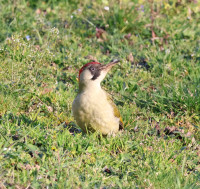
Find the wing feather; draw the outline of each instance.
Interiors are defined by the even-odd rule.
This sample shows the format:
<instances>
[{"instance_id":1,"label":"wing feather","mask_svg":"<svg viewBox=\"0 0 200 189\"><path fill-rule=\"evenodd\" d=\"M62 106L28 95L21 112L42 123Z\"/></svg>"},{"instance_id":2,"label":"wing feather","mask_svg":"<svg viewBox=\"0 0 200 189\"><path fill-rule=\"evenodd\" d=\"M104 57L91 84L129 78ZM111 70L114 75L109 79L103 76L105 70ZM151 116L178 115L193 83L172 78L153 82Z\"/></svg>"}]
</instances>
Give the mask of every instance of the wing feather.
<instances>
[{"instance_id":1,"label":"wing feather","mask_svg":"<svg viewBox=\"0 0 200 189\"><path fill-rule=\"evenodd\" d=\"M120 119L119 126L119 130L125 129L124 128L124 124L122 118L118 109L116 105L113 101L111 96L107 93L107 99L109 103L110 103L113 108L114 113L115 117L119 118Z\"/></svg>"}]
</instances>

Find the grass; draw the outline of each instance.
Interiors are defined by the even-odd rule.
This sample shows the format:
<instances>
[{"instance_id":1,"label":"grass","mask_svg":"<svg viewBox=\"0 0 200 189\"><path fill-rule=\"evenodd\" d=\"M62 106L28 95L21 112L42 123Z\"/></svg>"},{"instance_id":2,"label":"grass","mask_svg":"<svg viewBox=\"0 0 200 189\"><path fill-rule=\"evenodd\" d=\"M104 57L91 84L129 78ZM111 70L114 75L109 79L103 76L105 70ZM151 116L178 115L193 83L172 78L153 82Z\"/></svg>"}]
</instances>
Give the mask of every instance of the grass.
<instances>
[{"instance_id":1,"label":"grass","mask_svg":"<svg viewBox=\"0 0 200 189\"><path fill-rule=\"evenodd\" d=\"M199 3L195 1L147 1L103 1L59 1L55 0L37 1L15 0L0 1L0 119L0 188L150 188L200 188L200 47L200 37L199 22L200 14ZM78 88L77 74L79 68L84 64L95 59L104 64L117 57L121 62L118 67L114 68L102 84L112 95L121 112L126 129L115 137L99 138L96 133L88 135L81 133L75 123L71 111L71 107Z\"/></svg>"}]
</instances>

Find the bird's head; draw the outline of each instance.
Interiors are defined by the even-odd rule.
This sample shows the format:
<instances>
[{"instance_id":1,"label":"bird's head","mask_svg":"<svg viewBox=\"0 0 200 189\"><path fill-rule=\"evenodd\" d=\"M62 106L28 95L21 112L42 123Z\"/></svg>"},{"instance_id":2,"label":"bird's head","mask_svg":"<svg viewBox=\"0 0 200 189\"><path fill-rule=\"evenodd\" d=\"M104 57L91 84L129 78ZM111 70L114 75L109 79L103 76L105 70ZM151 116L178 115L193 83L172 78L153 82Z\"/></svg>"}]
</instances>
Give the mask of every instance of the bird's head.
<instances>
[{"instance_id":1,"label":"bird's head","mask_svg":"<svg viewBox=\"0 0 200 189\"><path fill-rule=\"evenodd\" d=\"M79 71L79 86L95 85L100 85L101 82L105 77L108 72L115 64L119 62L118 60L115 60L105 65L102 64L97 62L91 62L84 65Z\"/></svg>"}]
</instances>

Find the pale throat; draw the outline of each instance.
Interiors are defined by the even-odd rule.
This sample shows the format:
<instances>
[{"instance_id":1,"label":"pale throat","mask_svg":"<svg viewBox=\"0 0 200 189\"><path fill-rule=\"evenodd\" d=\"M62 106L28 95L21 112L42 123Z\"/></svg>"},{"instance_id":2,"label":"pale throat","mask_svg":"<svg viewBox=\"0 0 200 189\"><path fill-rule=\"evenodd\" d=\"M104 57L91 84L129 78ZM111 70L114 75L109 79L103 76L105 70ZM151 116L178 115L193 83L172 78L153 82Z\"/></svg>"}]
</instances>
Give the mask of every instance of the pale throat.
<instances>
[{"instance_id":1,"label":"pale throat","mask_svg":"<svg viewBox=\"0 0 200 189\"><path fill-rule=\"evenodd\" d=\"M89 80L91 81L83 82L79 82L79 93L88 91L92 93L95 93L101 90L102 90L100 83L102 83L97 80Z\"/></svg>"},{"instance_id":2,"label":"pale throat","mask_svg":"<svg viewBox=\"0 0 200 189\"><path fill-rule=\"evenodd\" d=\"M107 73L107 71L101 71L101 74L94 80L92 80L92 78L91 73L90 75L89 71L85 71L82 75L81 73L79 84L79 93L83 92L88 91L92 93L97 93L101 90L102 90L101 86L101 82L105 77Z\"/></svg>"}]
</instances>

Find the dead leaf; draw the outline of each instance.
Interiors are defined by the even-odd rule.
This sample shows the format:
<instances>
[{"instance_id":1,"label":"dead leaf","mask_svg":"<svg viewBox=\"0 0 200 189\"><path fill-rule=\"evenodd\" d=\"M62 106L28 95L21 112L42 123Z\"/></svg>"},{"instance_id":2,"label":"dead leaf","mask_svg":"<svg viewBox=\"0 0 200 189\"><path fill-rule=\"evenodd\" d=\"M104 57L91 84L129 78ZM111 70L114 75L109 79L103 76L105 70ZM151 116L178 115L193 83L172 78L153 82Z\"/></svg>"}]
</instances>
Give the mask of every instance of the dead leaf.
<instances>
[{"instance_id":1,"label":"dead leaf","mask_svg":"<svg viewBox=\"0 0 200 189\"><path fill-rule=\"evenodd\" d=\"M200 150L198 151L197 152L197 156L199 156L200 158Z\"/></svg>"},{"instance_id":2,"label":"dead leaf","mask_svg":"<svg viewBox=\"0 0 200 189\"><path fill-rule=\"evenodd\" d=\"M165 135L174 135L176 138L181 140L183 138L181 134L182 133L181 129L179 129L174 126L170 127L166 127L164 130Z\"/></svg>"},{"instance_id":3,"label":"dead leaf","mask_svg":"<svg viewBox=\"0 0 200 189\"><path fill-rule=\"evenodd\" d=\"M195 143L196 141L194 137L192 139L192 143Z\"/></svg>"},{"instance_id":4,"label":"dead leaf","mask_svg":"<svg viewBox=\"0 0 200 189\"><path fill-rule=\"evenodd\" d=\"M93 61L98 62L96 57L92 56L93 55L89 55L85 57L87 59Z\"/></svg>"},{"instance_id":5,"label":"dead leaf","mask_svg":"<svg viewBox=\"0 0 200 189\"><path fill-rule=\"evenodd\" d=\"M189 130L186 135L186 137L190 137L192 134Z\"/></svg>"},{"instance_id":6,"label":"dead leaf","mask_svg":"<svg viewBox=\"0 0 200 189\"><path fill-rule=\"evenodd\" d=\"M53 112L53 108L51 106L47 106L47 110L50 112Z\"/></svg>"},{"instance_id":7,"label":"dead leaf","mask_svg":"<svg viewBox=\"0 0 200 189\"><path fill-rule=\"evenodd\" d=\"M153 147L152 146L148 146L150 147L147 147L148 152L149 151L153 151Z\"/></svg>"},{"instance_id":8,"label":"dead leaf","mask_svg":"<svg viewBox=\"0 0 200 189\"><path fill-rule=\"evenodd\" d=\"M40 166L36 164L34 167L34 165L26 164L24 168L24 169L29 170L37 169L38 172L40 168Z\"/></svg>"},{"instance_id":9,"label":"dead leaf","mask_svg":"<svg viewBox=\"0 0 200 189\"><path fill-rule=\"evenodd\" d=\"M129 33L123 37L128 40L131 38L132 34L130 33Z\"/></svg>"},{"instance_id":10,"label":"dead leaf","mask_svg":"<svg viewBox=\"0 0 200 189\"><path fill-rule=\"evenodd\" d=\"M46 88L40 93L43 95L49 93L53 91L53 88Z\"/></svg>"},{"instance_id":11,"label":"dead leaf","mask_svg":"<svg viewBox=\"0 0 200 189\"><path fill-rule=\"evenodd\" d=\"M37 9L36 12L36 14L41 14L41 9Z\"/></svg>"},{"instance_id":12,"label":"dead leaf","mask_svg":"<svg viewBox=\"0 0 200 189\"><path fill-rule=\"evenodd\" d=\"M33 167L29 164L26 164L25 167L26 170L31 170L32 168Z\"/></svg>"},{"instance_id":13,"label":"dead leaf","mask_svg":"<svg viewBox=\"0 0 200 189\"><path fill-rule=\"evenodd\" d=\"M41 50L40 49L40 46L38 45L36 45L34 46L37 51Z\"/></svg>"},{"instance_id":14,"label":"dead leaf","mask_svg":"<svg viewBox=\"0 0 200 189\"><path fill-rule=\"evenodd\" d=\"M165 134L169 135L172 134L174 133L172 132L179 130L174 126L170 127L166 127L164 130Z\"/></svg>"},{"instance_id":15,"label":"dead leaf","mask_svg":"<svg viewBox=\"0 0 200 189\"><path fill-rule=\"evenodd\" d=\"M134 62L134 58L132 53L130 53L127 57L127 61L131 62L132 64Z\"/></svg>"},{"instance_id":16,"label":"dead leaf","mask_svg":"<svg viewBox=\"0 0 200 189\"><path fill-rule=\"evenodd\" d=\"M173 159L168 160L172 163L176 160Z\"/></svg>"},{"instance_id":17,"label":"dead leaf","mask_svg":"<svg viewBox=\"0 0 200 189\"><path fill-rule=\"evenodd\" d=\"M107 40L107 33L104 29L100 28L96 28L96 36L99 42L102 42Z\"/></svg>"},{"instance_id":18,"label":"dead leaf","mask_svg":"<svg viewBox=\"0 0 200 189\"><path fill-rule=\"evenodd\" d=\"M157 37L153 29L152 31L152 40L153 40Z\"/></svg>"}]
</instances>

